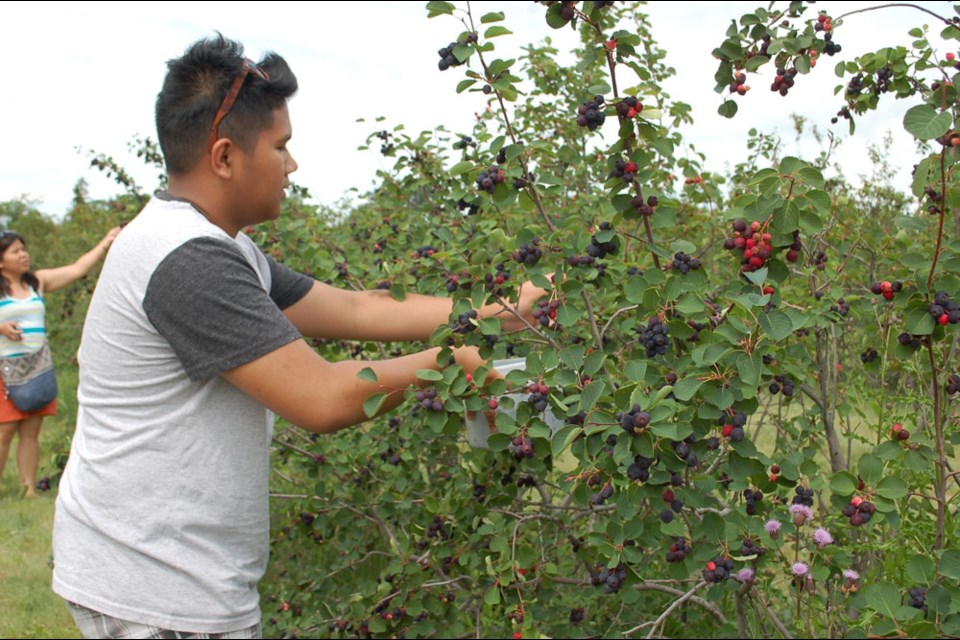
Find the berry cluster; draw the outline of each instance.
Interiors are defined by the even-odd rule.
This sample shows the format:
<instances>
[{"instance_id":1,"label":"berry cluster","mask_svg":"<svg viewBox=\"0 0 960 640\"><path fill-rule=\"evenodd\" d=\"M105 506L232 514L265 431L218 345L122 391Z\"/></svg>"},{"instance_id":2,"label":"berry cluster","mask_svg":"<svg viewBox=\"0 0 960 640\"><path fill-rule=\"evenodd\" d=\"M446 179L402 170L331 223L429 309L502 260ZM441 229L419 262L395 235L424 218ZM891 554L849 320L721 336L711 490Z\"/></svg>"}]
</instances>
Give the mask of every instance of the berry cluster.
<instances>
[{"instance_id":1,"label":"berry cluster","mask_svg":"<svg viewBox=\"0 0 960 640\"><path fill-rule=\"evenodd\" d=\"M471 309L470 311L459 314L457 320L451 324L451 328L455 333L464 334L474 331L477 327L476 321L478 316L478 314L476 310Z\"/></svg>"},{"instance_id":2,"label":"berry cluster","mask_svg":"<svg viewBox=\"0 0 960 640\"><path fill-rule=\"evenodd\" d=\"M433 520L428 526L426 534L428 538L439 538L443 540L449 540L449 534L441 517L438 515L434 516Z\"/></svg>"},{"instance_id":3,"label":"berry cluster","mask_svg":"<svg viewBox=\"0 0 960 640\"><path fill-rule=\"evenodd\" d=\"M600 506L613 495L613 488L612 484L608 482L602 487L600 491L591 495L588 502L593 506Z\"/></svg>"},{"instance_id":4,"label":"berry cluster","mask_svg":"<svg viewBox=\"0 0 960 640\"><path fill-rule=\"evenodd\" d=\"M453 143L452 148L455 149L463 150L469 147L476 147L477 143L473 139L472 137L460 134L459 140Z\"/></svg>"},{"instance_id":5,"label":"berry cluster","mask_svg":"<svg viewBox=\"0 0 960 640\"><path fill-rule=\"evenodd\" d=\"M635 329L640 335L640 341L645 348L646 357L653 357L666 354L669 348L669 341L668 328L658 316L654 316L649 319L646 325L641 325Z\"/></svg>"},{"instance_id":6,"label":"berry cluster","mask_svg":"<svg viewBox=\"0 0 960 640\"><path fill-rule=\"evenodd\" d=\"M795 495L792 500L792 504L799 504L812 508L814 503L814 490L803 486L797 486L795 489Z\"/></svg>"},{"instance_id":7,"label":"berry cluster","mask_svg":"<svg viewBox=\"0 0 960 640\"><path fill-rule=\"evenodd\" d=\"M671 545L667 554L666 555L666 561L671 563L676 562L682 562L688 554L692 552L692 547L690 546L685 538L677 538Z\"/></svg>"},{"instance_id":8,"label":"berry cluster","mask_svg":"<svg viewBox=\"0 0 960 640\"><path fill-rule=\"evenodd\" d=\"M591 583L595 586L599 586L603 585L605 593L611 594L619 592L627 577L625 564L621 563L614 569L610 569L602 565L596 565L596 572L591 572Z\"/></svg>"},{"instance_id":9,"label":"berry cluster","mask_svg":"<svg viewBox=\"0 0 960 640\"><path fill-rule=\"evenodd\" d=\"M736 93L743 96L750 88L746 83L747 75L743 72L739 72L734 76L734 80L730 83L729 87L730 93Z\"/></svg>"},{"instance_id":10,"label":"berry cluster","mask_svg":"<svg viewBox=\"0 0 960 640\"><path fill-rule=\"evenodd\" d=\"M891 437L897 440L904 441L909 439L910 435L909 431L903 428L903 426L899 423L895 423L892 427L890 433Z\"/></svg>"},{"instance_id":11,"label":"berry cluster","mask_svg":"<svg viewBox=\"0 0 960 640\"><path fill-rule=\"evenodd\" d=\"M946 390L948 394L952 395L960 392L960 375L954 374L950 374L947 381Z\"/></svg>"},{"instance_id":12,"label":"berry cluster","mask_svg":"<svg viewBox=\"0 0 960 640\"><path fill-rule=\"evenodd\" d=\"M608 179L621 178L626 182L633 182L638 168L635 162L631 161L625 161L619 158L615 162L614 167L608 175Z\"/></svg>"},{"instance_id":13,"label":"berry cluster","mask_svg":"<svg viewBox=\"0 0 960 640\"><path fill-rule=\"evenodd\" d=\"M721 432L723 437L730 438L733 442L738 442L743 440L745 436L744 427L748 418L745 413L735 411L727 417L721 416L717 423L722 426Z\"/></svg>"},{"instance_id":14,"label":"berry cluster","mask_svg":"<svg viewBox=\"0 0 960 640\"><path fill-rule=\"evenodd\" d=\"M925 612L928 611L928 607L925 601L926 590L921 588L911 588L908 593L908 606L919 609Z\"/></svg>"},{"instance_id":15,"label":"berry cluster","mask_svg":"<svg viewBox=\"0 0 960 640\"><path fill-rule=\"evenodd\" d=\"M555 323L557 311L560 305L559 301L554 299L549 301L543 300L538 301L537 308L532 311L532 315L543 327L550 328L552 323Z\"/></svg>"},{"instance_id":16,"label":"berry cluster","mask_svg":"<svg viewBox=\"0 0 960 640\"><path fill-rule=\"evenodd\" d=\"M925 195L927 196L931 203L928 207L928 213L932 215L936 215L940 213L941 209L939 205L942 201L942 194L928 185L924 190ZM951 136L950 140L950 144L953 144L953 139ZM958 139L958 144L960 144L960 139Z\"/></svg>"},{"instance_id":17,"label":"berry cluster","mask_svg":"<svg viewBox=\"0 0 960 640\"><path fill-rule=\"evenodd\" d=\"M602 126L605 120L604 106L605 102L603 96L597 95L591 100L581 104L578 110L577 124L582 127L587 127L591 132Z\"/></svg>"},{"instance_id":18,"label":"berry cluster","mask_svg":"<svg viewBox=\"0 0 960 640\"><path fill-rule=\"evenodd\" d=\"M649 423L650 419L650 414L642 410L640 404L634 404L629 412L618 412L615 417L619 422L622 429L632 435L637 435L643 432Z\"/></svg>"},{"instance_id":19,"label":"berry cluster","mask_svg":"<svg viewBox=\"0 0 960 640\"><path fill-rule=\"evenodd\" d=\"M534 237L529 244L522 244L516 252L512 256L515 261L522 264L531 265L535 265L542 257L542 251L539 247L540 243L540 238Z\"/></svg>"},{"instance_id":20,"label":"berry cluster","mask_svg":"<svg viewBox=\"0 0 960 640\"><path fill-rule=\"evenodd\" d=\"M425 245L417 248L413 257L416 258L420 258L431 257L438 252L440 252L438 248L431 245Z\"/></svg>"},{"instance_id":21,"label":"berry cluster","mask_svg":"<svg viewBox=\"0 0 960 640\"><path fill-rule=\"evenodd\" d=\"M440 58L438 65L439 70L444 71L452 67L459 66L463 64L454 54L455 48L462 43L452 41L449 45L438 50L438 55ZM469 33L466 38L466 44L472 44L477 42L478 38L476 33Z\"/></svg>"},{"instance_id":22,"label":"berry cluster","mask_svg":"<svg viewBox=\"0 0 960 640\"><path fill-rule=\"evenodd\" d=\"M377 133L376 136L384 142L381 146L381 155L388 156L392 154L395 148L393 144L389 142L389 139L391 134L384 130Z\"/></svg>"},{"instance_id":23,"label":"berry cluster","mask_svg":"<svg viewBox=\"0 0 960 640\"><path fill-rule=\"evenodd\" d=\"M879 96L882 93L887 93L892 86L893 78L893 71L888 65L877 71L877 76L873 90L874 94Z\"/></svg>"},{"instance_id":24,"label":"berry cluster","mask_svg":"<svg viewBox=\"0 0 960 640\"><path fill-rule=\"evenodd\" d=\"M935 295L933 304L929 305L929 312L940 325L955 324L960 323L960 305L950 300L949 295L944 291L938 291Z\"/></svg>"},{"instance_id":25,"label":"berry cluster","mask_svg":"<svg viewBox=\"0 0 960 640\"><path fill-rule=\"evenodd\" d=\"M630 203L631 207L637 211L641 215L649 217L653 215L656 207L659 203L658 198L654 196L649 196L645 202L641 194L632 198Z\"/></svg>"},{"instance_id":26,"label":"berry cluster","mask_svg":"<svg viewBox=\"0 0 960 640\"><path fill-rule=\"evenodd\" d=\"M773 382L769 386L770 393L774 395L782 391L783 395L790 398L793 395L795 386L793 381L785 375L776 375Z\"/></svg>"},{"instance_id":27,"label":"berry cluster","mask_svg":"<svg viewBox=\"0 0 960 640\"><path fill-rule=\"evenodd\" d=\"M473 482L473 495L477 500L481 502L485 499L486 495L486 489L485 485L479 484L475 479Z\"/></svg>"},{"instance_id":28,"label":"berry cluster","mask_svg":"<svg viewBox=\"0 0 960 640\"><path fill-rule=\"evenodd\" d=\"M41 478L37 481L36 486L37 491L44 492L50 490L51 486L50 478L45 476Z\"/></svg>"},{"instance_id":29,"label":"berry cluster","mask_svg":"<svg viewBox=\"0 0 960 640\"><path fill-rule=\"evenodd\" d=\"M579 607L571 609L569 620L570 624L576 625L585 620L585 612L583 607Z\"/></svg>"},{"instance_id":30,"label":"berry cluster","mask_svg":"<svg viewBox=\"0 0 960 640\"><path fill-rule=\"evenodd\" d=\"M866 364L876 359L879 355L878 351L874 347L869 347L861 353L860 358L862 363Z\"/></svg>"},{"instance_id":31,"label":"berry cluster","mask_svg":"<svg viewBox=\"0 0 960 640\"><path fill-rule=\"evenodd\" d=\"M699 258L689 255L683 252L676 252L673 260L671 263L671 267L683 274L685 274L692 270L698 270L702 267Z\"/></svg>"},{"instance_id":32,"label":"berry cluster","mask_svg":"<svg viewBox=\"0 0 960 640\"><path fill-rule=\"evenodd\" d=\"M832 23L832 17L822 13L818 15L817 21L814 25L814 31L817 32L823 31L826 32L831 32L833 28Z\"/></svg>"},{"instance_id":33,"label":"berry cluster","mask_svg":"<svg viewBox=\"0 0 960 640\"><path fill-rule=\"evenodd\" d=\"M848 504L843 507L842 514L849 519L849 523L855 527L868 523L876 509L873 503L865 500L859 496L854 496Z\"/></svg>"},{"instance_id":34,"label":"berry cluster","mask_svg":"<svg viewBox=\"0 0 960 640\"><path fill-rule=\"evenodd\" d=\"M847 317L850 308L848 303L843 298L839 298L837 303L830 306L830 311L839 314L840 316Z\"/></svg>"},{"instance_id":35,"label":"berry cluster","mask_svg":"<svg viewBox=\"0 0 960 640\"><path fill-rule=\"evenodd\" d=\"M587 254L593 258L602 259L609 255L617 254L618 245L615 239L605 242L601 242L597 240L596 233L591 238L591 243L587 248ZM600 231L609 231L612 227L609 222L604 222L599 225Z\"/></svg>"},{"instance_id":36,"label":"berry cluster","mask_svg":"<svg viewBox=\"0 0 960 640\"><path fill-rule=\"evenodd\" d=\"M570 256L567 260L568 265L572 267L585 266L590 266L596 264L596 258L589 256Z\"/></svg>"},{"instance_id":37,"label":"berry cluster","mask_svg":"<svg viewBox=\"0 0 960 640\"><path fill-rule=\"evenodd\" d=\"M765 555L765 549L759 546L756 542L749 538L747 538L742 541L742 545L739 553L741 557L757 556L757 557Z\"/></svg>"},{"instance_id":38,"label":"berry cluster","mask_svg":"<svg viewBox=\"0 0 960 640\"><path fill-rule=\"evenodd\" d=\"M534 455L533 443L525 434L521 434L514 437L511 442L514 450L514 455L518 460L524 458L532 458Z\"/></svg>"},{"instance_id":39,"label":"berry cluster","mask_svg":"<svg viewBox=\"0 0 960 640\"><path fill-rule=\"evenodd\" d=\"M542 412L546 410L548 406L549 388L547 385L540 383L531 383L528 387L529 396L527 400L536 412Z\"/></svg>"},{"instance_id":40,"label":"berry cluster","mask_svg":"<svg viewBox=\"0 0 960 640\"><path fill-rule=\"evenodd\" d=\"M628 478L635 481L646 482L650 476L650 467L655 464L656 460L639 455L635 456L633 464L628 467L627 472Z\"/></svg>"},{"instance_id":41,"label":"berry cluster","mask_svg":"<svg viewBox=\"0 0 960 640\"><path fill-rule=\"evenodd\" d=\"M863 87L864 73L858 73L850 79L846 88L846 96L848 99L857 97L862 93Z\"/></svg>"},{"instance_id":42,"label":"berry cluster","mask_svg":"<svg viewBox=\"0 0 960 640\"><path fill-rule=\"evenodd\" d=\"M788 95L789 89L793 87L795 82L794 78L798 73L795 67L788 69L781 67L777 69L777 74L771 86L771 91L775 92L779 92L782 97Z\"/></svg>"},{"instance_id":43,"label":"berry cluster","mask_svg":"<svg viewBox=\"0 0 960 640\"><path fill-rule=\"evenodd\" d=\"M474 215L478 214L481 210L479 204L467 202L464 198L460 198L456 204L458 211L466 211L466 215Z\"/></svg>"},{"instance_id":44,"label":"berry cluster","mask_svg":"<svg viewBox=\"0 0 960 640\"><path fill-rule=\"evenodd\" d=\"M628 96L616 104L616 110L619 117L628 119L632 119L643 110L643 105L636 97Z\"/></svg>"},{"instance_id":45,"label":"berry cluster","mask_svg":"<svg viewBox=\"0 0 960 640\"><path fill-rule=\"evenodd\" d=\"M824 33L824 40L825 44L824 48L824 52L828 55L832 56L841 51L842 47L839 43L835 43L832 38L832 33Z\"/></svg>"},{"instance_id":46,"label":"berry cluster","mask_svg":"<svg viewBox=\"0 0 960 640\"><path fill-rule=\"evenodd\" d=\"M497 184L501 184L504 180L504 172L497 165L493 165L478 174L476 179L477 187L482 190L492 194Z\"/></svg>"},{"instance_id":47,"label":"berry cluster","mask_svg":"<svg viewBox=\"0 0 960 640\"><path fill-rule=\"evenodd\" d=\"M698 458L689 445L696 440L692 435L686 439L687 440L672 443L674 451L679 458L685 461L688 467L695 467L698 463Z\"/></svg>"},{"instance_id":48,"label":"berry cluster","mask_svg":"<svg viewBox=\"0 0 960 640\"><path fill-rule=\"evenodd\" d=\"M684 505L682 501L676 498L674 491L671 489L666 489L663 493L663 500L669 504L669 508L662 510L660 514L660 519L665 523L672 522L675 513L681 513L683 509Z\"/></svg>"},{"instance_id":49,"label":"berry cluster","mask_svg":"<svg viewBox=\"0 0 960 640\"><path fill-rule=\"evenodd\" d=\"M702 572L703 580L709 583L719 583L728 579L734 567L734 563L731 559L718 556L714 560L707 562L706 566Z\"/></svg>"},{"instance_id":50,"label":"berry cluster","mask_svg":"<svg viewBox=\"0 0 960 640\"><path fill-rule=\"evenodd\" d=\"M906 332L903 332L898 335L898 341L900 345L915 350L920 348L924 343L924 337L910 334Z\"/></svg>"},{"instance_id":51,"label":"berry cluster","mask_svg":"<svg viewBox=\"0 0 960 640\"><path fill-rule=\"evenodd\" d=\"M877 295L881 295L888 301L893 299L894 295L902 290L904 284L900 281L896 281L892 282L888 281L883 281L881 282L873 282L870 287L871 292Z\"/></svg>"},{"instance_id":52,"label":"berry cluster","mask_svg":"<svg viewBox=\"0 0 960 640\"><path fill-rule=\"evenodd\" d=\"M437 392L435 388L432 387L427 389L416 391L415 398L422 408L429 411L443 411L443 403L440 398L437 397Z\"/></svg>"},{"instance_id":53,"label":"berry cluster","mask_svg":"<svg viewBox=\"0 0 960 640\"><path fill-rule=\"evenodd\" d=\"M828 260L826 253L821 251L816 254L814 262L817 269L821 271L824 271L826 267L826 263Z\"/></svg>"},{"instance_id":54,"label":"berry cluster","mask_svg":"<svg viewBox=\"0 0 960 640\"><path fill-rule=\"evenodd\" d=\"M763 497L762 491L747 489L743 491L743 496L745 500L745 505L746 513L752 516L757 514L757 503L762 501Z\"/></svg>"},{"instance_id":55,"label":"berry cluster","mask_svg":"<svg viewBox=\"0 0 960 640\"><path fill-rule=\"evenodd\" d=\"M852 114L847 106L843 106L837 113L836 116L831 118L831 123L835 125L838 121L839 117L843 117L845 120L849 120L852 118Z\"/></svg>"},{"instance_id":56,"label":"berry cluster","mask_svg":"<svg viewBox=\"0 0 960 640\"><path fill-rule=\"evenodd\" d=\"M496 295L502 295L503 291L501 287L510 277L510 272L504 269L504 263L499 263L495 265L496 273L494 274L486 273L485 278L486 288Z\"/></svg>"},{"instance_id":57,"label":"berry cluster","mask_svg":"<svg viewBox=\"0 0 960 640\"><path fill-rule=\"evenodd\" d=\"M771 241L773 236L768 233L760 233L762 226L757 220L749 224L743 219L737 219L732 224L733 235L724 240L724 248L733 251L742 251L741 271L746 272L756 271L764 266L772 253Z\"/></svg>"},{"instance_id":58,"label":"berry cluster","mask_svg":"<svg viewBox=\"0 0 960 640\"><path fill-rule=\"evenodd\" d=\"M447 281L445 287L448 293L453 293L459 288L470 289L470 282L467 280L469 275L467 271L463 270L458 274L454 274L446 273Z\"/></svg>"}]
</instances>

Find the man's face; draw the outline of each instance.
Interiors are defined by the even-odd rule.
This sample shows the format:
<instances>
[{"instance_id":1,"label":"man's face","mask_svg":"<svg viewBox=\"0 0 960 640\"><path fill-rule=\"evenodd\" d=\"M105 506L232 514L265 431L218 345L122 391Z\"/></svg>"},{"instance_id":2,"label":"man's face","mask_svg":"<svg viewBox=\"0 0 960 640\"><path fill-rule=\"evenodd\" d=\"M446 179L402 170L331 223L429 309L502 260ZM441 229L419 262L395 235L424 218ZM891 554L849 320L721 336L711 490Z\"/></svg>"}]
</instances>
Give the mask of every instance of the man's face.
<instances>
[{"instance_id":1,"label":"man's face","mask_svg":"<svg viewBox=\"0 0 960 640\"><path fill-rule=\"evenodd\" d=\"M238 213L242 220L238 220L238 229L244 226L278 218L280 214L281 204L286 195L285 190L289 185L288 175L299 167L286 147L293 133L288 109L285 104L273 112L273 125L259 134L254 150L248 153L240 151L236 177L239 199Z\"/></svg>"}]
</instances>

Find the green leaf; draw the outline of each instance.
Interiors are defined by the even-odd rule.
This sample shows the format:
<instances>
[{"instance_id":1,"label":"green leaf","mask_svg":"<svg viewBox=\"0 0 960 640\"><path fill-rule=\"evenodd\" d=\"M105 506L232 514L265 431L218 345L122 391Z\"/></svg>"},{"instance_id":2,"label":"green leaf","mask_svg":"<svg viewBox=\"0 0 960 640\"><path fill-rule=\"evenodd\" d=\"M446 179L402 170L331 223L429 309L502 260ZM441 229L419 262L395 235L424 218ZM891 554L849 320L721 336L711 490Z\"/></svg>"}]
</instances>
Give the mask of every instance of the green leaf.
<instances>
[{"instance_id":1,"label":"green leaf","mask_svg":"<svg viewBox=\"0 0 960 640\"><path fill-rule=\"evenodd\" d=\"M903 480L895 476L886 476L876 487L877 494L891 500L896 500L902 498L908 494L908 486Z\"/></svg>"},{"instance_id":2,"label":"green leaf","mask_svg":"<svg viewBox=\"0 0 960 640\"><path fill-rule=\"evenodd\" d=\"M690 400L695 395L697 391L705 382L693 377L689 377L678 381L674 387L673 392L677 399L683 402Z\"/></svg>"},{"instance_id":3,"label":"green leaf","mask_svg":"<svg viewBox=\"0 0 960 640\"><path fill-rule=\"evenodd\" d=\"M875 584L867 585L865 589L865 599L868 606L878 612L892 619L896 619L897 613L901 605L901 599L899 591L894 585L880 583L882 584Z\"/></svg>"},{"instance_id":4,"label":"green leaf","mask_svg":"<svg viewBox=\"0 0 960 640\"><path fill-rule=\"evenodd\" d=\"M553 436L551 440L551 449L554 460L558 459L560 456L582 432L582 428L576 425L566 425L557 431Z\"/></svg>"},{"instance_id":5,"label":"green leaf","mask_svg":"<svg viewBox=\"0 0 960 640\"><path fill-rule=\"evenodd\" d=\"M429 13L428 17L432 18L439 15L452 14L456 8L455 5L448 2L436 1L431 1L427 3L426 7Z\"/></svg>"},{"instance_id":6,"label":"green leaf","mask_svg":"<svg viewBox=\"0 0 960 640\"><path fill-rule=\"evenodd\" d=\"M738 110L738 104L732 100L725 100L718 108L718 114L723 117L728 118L733 118L736 114Z\"/></svg>"},{"instance_id":7,"label":"green leaf","mask_svg":"<svg viewBox=\"0 0 960 640\"><path fill-rule=\"evenodd\" d=\"M918 105L909 109L904 116L903 123L905 129L912 135L921 140L929 140L941 136L951 128L952 120L950 111L939 112L933 107L929 105Z\"/></svg>"},{"instance_id":8,"label":"green leaf","mask_svg":"<svg viewBox=\"0 0 960 640\"><path fill-rule=\"evenodd\" d=\"M923 585L928 587L933 584L935 575L935 566L933 560L926 556L917 555L910 558L907 564L906 572L912 583Z\"/></svg>"},{"instance_id":9,"label":"green leaf","mask_svg":"<svg viewBox=\"0 0 960 640\"><path fill-rule=\"evenodd\" d=\"M501 21L505 19L505 14L502 12L492 12L485 14L481 17L480 21L482 24L486 24Z\"/></svg>"},{"instance_id":10,"label":"green leaf","mask_svg":"<svg viewBox=\"0 0 960 640\"><path fill-rule=\"evenodd\" d=\"M783 312L775 309L759 316L759 322L761 327L768 336L773 340L778 342L788 337L793 332L793 326L789 316Z\"/></svg>"},{"instance_id":11,"label":"green leaf","mask_svg":"<svg viewBox=\"0 0 960 640\"><path fill-rule=\"evenodd\" d=\"M387 397L387 393L379 392L368 397L363 404L363 408L365 415L369 418L371 418L377 414L385 401Z\"/></svg>"},{"instance_id":12,"label":"green leaf","mask_svg":"<svg viewBox=\"0 0 960 640\"><path fill-rule=\"evenodd\" d=\"M940 574L955 581L960 580L960 550L950 549L943 552L940 562Z\"/></svg>"},{"instance_id":13,"label":"green leaf","mask_svg":"<svg viewBox=\"0 0 960 640\"><path fill-rule=\"evenodd\" d=\"M478 321L478 326L482 335L497 336L501 335L501 321L495 318L485 318Z\"/></svg>"},{"instance_id":14,"label":"green leaf","mask_svg":"<svg viewBox=\"0 0 960 640\"><path fill-rule=\"evenodd\" d=\"M464 80L457 84L456 91L457 93L461 93L472 86L478 81L469 78Z\"/></svg>"},{"instance_id":15,"label":"green leaf","mask_svg":"<svg viewBox=\"0 0 960 640\"><path fill-rule=\"evenodd\" d=\"M508 35L514 33L507 28L499 25L495 25L487 29L484 34L484 37L488 39L504 35Z\"/></svg>"},{"instance_id":16,"label":"green leaf","mask_svg":"<svg viewBox=\"0 0 960 640\"><path fill-rule=\"evenodd\" d=\"M762 366L762 358L759 353L755 352L751 354L745 353L738 354L736 360L736 366L741 380L745 385L756 386L759 382Z\"/></svg>"},{"instance_id":17,"label":"green leaf","mask_svg":"<svg viewBox=\"0 0 960 640\"><path fill-rule=\"evenodd\" d=\"M643 360L635 360L627 363L624 371L627 379L633 382L639 382L643 380L645 376L647 368L647 363Z\"/></svg>"},{"instance_id":18,"label":"green leaf","mask_svg":"<svg viewBox=\"0 0 960 640\"><path fill-rule=\"evenodd\" d=\"M570 304L564 304L558 307L556 321L562 326L572 326L576 325L582 315L580 309Z\"/></svg>"},{"instance_id":19,"label":"green leaf","mask_svg":"<svg viewBox=\"0 0 960 640\"><path fill-rule=\"evenodd\" d=\"M880 459L872 455L868 454L861 457L858 465L860 476L867 485L871 486L875 486L883 479L883 464Z\"/></svg>"},{"instance_id":20,"label":"green leaf","mask_svg":"<svg viewBox=\"0 0 960 640\"><path fill-rule=\"evenodd\" d=\"M582 345L574 345L561 351L560 356L561 361L569 368L575 370L579 370L582 365L586 350Z\"/></svg>"},{"instance_id":21,"label":"green leaf","mask_svg":"<svg viewBox=\"0 0 960 640\"><path fill-rule=\"evenodd\" d=\"M429 369L422 369L415 372L417 379L434 382L438 382L443 380L443 375L440 371Z\"/></svg>"},{"instance_id":22,"label":"green leaf","mask_svg":"<svg viewBox=\"0 0 960 640\"><path fill-rule=\"evenodd\" d=\"M831 479L830 484L831 491L838 496L845 497L852 495L858 487L858 483L855 477L851 474L844 471L836 473Z\"/></svg>"},{"instance_id":23,"label":"green leaf","mask_svg":"<svg viewBox=\"0 0 960 640\"><path fill-rule=\"evenodd\" d=\"M606 383L602 381L594 381L586 386L581 395L581 400L580 405L581 411L589 411L596 403L599 398L603 395L606 390Z\"/></svg>"},{"instance_id":24,"label":"green leaf","mask_svg":"<svg viewBox=\"0 0 960 640\"><path fill-rule=\"evenodd\" d=\"M463 161L456 164L449 170L452 175L459 175L469 171L474 168L474 163L467 161Z\"/></svg>"},{"instance_id":25,"label":"green leaf","mask_svg":"<svg viewBox=\"0 0 960 640\"><path fill-rule=\"evenodd\" d=\"M363 380L370 382L377 382L378 379L376 374L371 367L366 367L359 372L358 371L357 377Z\"/></svg>"},{"instance_id":26,"label":"green leaf","mask_svg":"<svg viewBox=\"0 0 960 640\"><path fill-rule=\"evenodd\" d=\"M929 312L927 305L917 305L907 311L905 321L905 327L907 332L919 336L932 334L937 325L936 321Z\"/></svg>"}]
</instances>

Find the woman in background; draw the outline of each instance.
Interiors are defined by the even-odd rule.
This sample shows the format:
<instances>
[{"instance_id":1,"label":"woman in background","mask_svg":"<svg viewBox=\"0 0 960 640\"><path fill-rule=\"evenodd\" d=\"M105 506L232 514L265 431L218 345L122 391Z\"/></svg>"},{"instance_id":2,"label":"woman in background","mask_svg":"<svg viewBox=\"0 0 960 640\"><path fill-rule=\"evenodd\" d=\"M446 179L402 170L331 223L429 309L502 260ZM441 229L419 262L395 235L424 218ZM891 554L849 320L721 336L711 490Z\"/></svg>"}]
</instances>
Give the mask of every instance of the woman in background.
<instances>
[{"instance_id":1,"label":"woman in background","mask_svg":"<svg viewBox=\"0 0 960 640\"><path fill-rule=\"evenodd\" d=\"M46 340L44 296L48 293L64 288L87 274L106 254L121 227L115 227L109 231L96 246L69 265L32 272L25 241L20 235L11 231L0 233L0 358L17 357L40 351ZM27 412L19 410L8 397L0 377L0 477L2 475L14 435L19 434L16 457L19 470L21 491L25 490L25 497L36 497L36 478L39 461L39 433L44 416L55 415L57 403L56 399L38 410Z\"/></svg>"}]
</instances>

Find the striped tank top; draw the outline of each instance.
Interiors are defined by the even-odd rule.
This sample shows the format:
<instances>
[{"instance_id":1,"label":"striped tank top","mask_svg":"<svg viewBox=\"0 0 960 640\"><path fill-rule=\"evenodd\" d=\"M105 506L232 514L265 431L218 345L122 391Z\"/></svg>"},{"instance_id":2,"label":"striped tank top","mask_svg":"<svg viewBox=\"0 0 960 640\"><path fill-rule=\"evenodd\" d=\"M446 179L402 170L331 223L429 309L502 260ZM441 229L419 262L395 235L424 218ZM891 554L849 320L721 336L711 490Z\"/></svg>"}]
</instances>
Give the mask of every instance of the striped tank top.
<instances>
[{"instance_id":1,"label":"striped tank top","mask_svg":"<svg viewBox=\"0 0 960 640\"><path fill-rule=\"evenodd\" d=\"M42 347L46 339L44 298L31 288L31 294L26 300L7 296L0 299L0 322L14 321L20 325L23 337L21 341L13 341L0 334L0 358L15 357L39 351Z\"/></svg>"}]
</instances>

